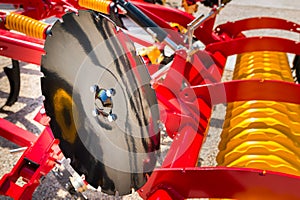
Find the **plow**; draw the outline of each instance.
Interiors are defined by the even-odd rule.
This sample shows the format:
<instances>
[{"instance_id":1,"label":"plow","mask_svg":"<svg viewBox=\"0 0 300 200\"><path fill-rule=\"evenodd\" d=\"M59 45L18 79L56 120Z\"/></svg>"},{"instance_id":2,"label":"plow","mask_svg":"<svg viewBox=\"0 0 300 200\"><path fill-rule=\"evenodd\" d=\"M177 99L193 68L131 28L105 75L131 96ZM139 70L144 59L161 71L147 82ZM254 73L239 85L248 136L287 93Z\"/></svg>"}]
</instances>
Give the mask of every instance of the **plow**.
<instances>
[{"instance_id":1,"label":"plow","mask_svg":"<svg viewBox=\"0 0 300 200\"><path fill-rule=\"evenodd\" d=\"M10 93L4 106L11 106L17 101L20 90L20 61L39 65L42 73L40 88L43 96L43 107L34 119L45 127L38 136L11 123L4 119L0 119L0 135L25 149L22 155L11 171L0 179L0 194L17 199L30 199L43 178L54 168L68 159L78 178L70 177L70 187L79 194L89 186L110 195L128 195L134 190L144 199L181 199L198 198L223 199L300 199L300 88L298 84L300 77L300 42L291 39L275 36L248 36L246 32L267 29L285 31L300 35L300 23L272 17L253 17L216 25L216 20L230 1L198 1L211 9L207 15L194 16L191 12L196 11L196 2L182 1L183 9L177 9L166 6L164 1L152 2L117 0L1 0L0 3L12 5L14 11L0 13L0 55L12 59L12 67L4 69L9 81ZM198 165L199 154L206 139L214 106L225 103L227 109L218 147L217 166L206 167ZM161 165L158 164L161 136L164 132L173 141ZM234 55L236 59L232 80L225 82L221 80L228 58ZM288 54L294 56L293 66L288 59ZM24 184L17 184L21 178Z\"/></svg>"}]
</instances>

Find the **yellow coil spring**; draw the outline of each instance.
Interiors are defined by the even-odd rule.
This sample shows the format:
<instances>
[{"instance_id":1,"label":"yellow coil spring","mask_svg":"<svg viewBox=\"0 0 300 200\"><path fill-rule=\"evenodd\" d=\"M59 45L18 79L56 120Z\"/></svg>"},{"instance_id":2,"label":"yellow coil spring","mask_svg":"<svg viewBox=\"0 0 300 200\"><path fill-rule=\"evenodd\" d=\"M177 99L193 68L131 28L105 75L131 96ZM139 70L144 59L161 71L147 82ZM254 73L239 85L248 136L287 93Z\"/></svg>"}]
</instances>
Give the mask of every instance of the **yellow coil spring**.
<instances>
[{"instance_id":1,"label":"yellow coil spring","mask_svg":"<svg viewBox=\"0 0 300 200\"><path fill-rule=\"evenodd\" d=\"M109 0L79 0L78 3L80 6L86 8L100 12L104 14L109 14L110 4L113 2Z\"/></svg>"},{"instance_id":2,"label":"yellow coil spring","mask_svg":"<svg viewBox=\"0 0 300 200\"><path fill-rule=\"evenodd\" d=\"M5 27L10 30L14 30L25 34L32 37L40 39L44 39L46 35L45 34L46 30L49 25L40 21L36 20L26 16L15 13L10 13L10 14L6 16L5 23Z\"/></svg>"},{"instance_id":3,"label":"yellow coil spring","mask_svg":"<svg viewBox=\"0 0 300 200\"><path fill-rule=\"evenodd\" d=\"M245 101L243 102L234 102L228 104L227 111L219 145L219 152L217 156L218 165L232 167L245 167L282 172L296 175L300 175L300 106L295 104L283 103L271 101ZM289 82L293 82L290 68L286 54L277 52L255 52L238 55L233 78L242 80L251 79L280 80Z\"/></svg>"}]
</instances>

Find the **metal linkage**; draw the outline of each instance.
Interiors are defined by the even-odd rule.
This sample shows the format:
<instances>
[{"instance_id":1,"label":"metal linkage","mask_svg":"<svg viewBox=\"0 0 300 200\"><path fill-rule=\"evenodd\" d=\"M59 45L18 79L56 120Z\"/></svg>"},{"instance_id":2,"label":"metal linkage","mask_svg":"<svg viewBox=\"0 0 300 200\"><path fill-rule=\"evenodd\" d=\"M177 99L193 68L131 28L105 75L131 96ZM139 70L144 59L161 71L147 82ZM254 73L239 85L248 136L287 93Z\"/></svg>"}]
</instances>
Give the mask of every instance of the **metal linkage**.
<instances>
[{"instance_id":1,"label":"metal linkage","mask_svg":"<svg viewBox=\"0 0 300 200\"><path fill-rule=\"evenodd\" d=\"M48 127L43 131L39 137L36 136L32 133L26 132L27 138L24 138L25 135L18 135L25 131L18 132L21 130L18 128L12 128L10 132L6 132L5 135L9 133L9 137L15 138L12 141L18 144L25 144L29 146L25 151L12 170L8 173L3 176L0 181L0 194L3 195L9 196L13 198L22 200L31 199L33 193L36 188L41 182L47 173L57 164L55 161L61 159L62 154L58 146L58 141L53 136L51 131ZM19 181L23 181L25 185L19 185ZM1 120L2 122L12 126L14 126L9 123Z\"/></svg>"},{"instance_id":2,"label":"metal linkage","mask_svg":"<svg viewBox=\"0 0 300 200\"><path fill-rule=\"evenodd\" d=\"M214 9L206 16L204 14L200 15L187 25L187 29L186 38L188 45L188 55L187 60L190 60L192 55L196 52L200 50L198 49L194 49L193 45L194 31L200 27L204 23L210 19L215 18L216 16L221 10L224 6L225 5L220 4L220 6Z\"/></svg>"}]
</instances>

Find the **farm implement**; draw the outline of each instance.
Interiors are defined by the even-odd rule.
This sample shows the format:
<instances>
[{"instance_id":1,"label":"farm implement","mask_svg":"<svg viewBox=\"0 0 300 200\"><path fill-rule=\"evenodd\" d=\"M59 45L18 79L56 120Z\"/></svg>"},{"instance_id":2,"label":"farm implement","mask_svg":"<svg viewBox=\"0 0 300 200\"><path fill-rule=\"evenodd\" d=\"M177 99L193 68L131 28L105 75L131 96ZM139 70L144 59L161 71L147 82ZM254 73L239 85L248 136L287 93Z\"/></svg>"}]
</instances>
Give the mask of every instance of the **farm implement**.
<instances>
[{"instance_id":1,"label":"farm implement","mask_svg":"<svg viewBox=\"0 0 300 200\"><path fill-rule=\"evenodd\" d=\"M17 100L20 88L20 72L19 61L40 65L43 76L41 80L41 90L44 97L43 106L35 119L46 127L39 136L20 128L4 119L0 119L0 135L26 149L12 170L0 179L0 194L17 199L30 199L41 180L56 166L61 164L64 158L68 158L72 167L81 178L71 181L74 190L80 192L90 186L110 195L128 195L134 190L144 199L224 198L229 199L300 199L300 88L298 84L300 75L300 42L286 38L271 36L248 36L244 32L265 29L273 29L300 34L300 25L294 22L270 17L258 17L229 22L216 26L216 18L228 2L200 1L212 9L207 15L194 16L184 11L157 4L139 1L111 0L19 0L13 1L1 0L1 3L13 5L14 11L0 13L0 55L13 59L12 68L3 69L8 76L11 92L4 106L12 106ZM213 109L216 104L227 104L227 110L219 144L219 152L216 158L218 166L205 167L197 166L200 150L206 138ZM160 136L164 131L173 141L161 165L156 164L160 154ZM233 55L237 55L232 81L221 82L227 58ZM289 65L287 53L295 55L294 66ZM196 3L183 1L186 11ZM24 181L23 185L17 184L20 178Z\"/></svg>"}]
</instances>

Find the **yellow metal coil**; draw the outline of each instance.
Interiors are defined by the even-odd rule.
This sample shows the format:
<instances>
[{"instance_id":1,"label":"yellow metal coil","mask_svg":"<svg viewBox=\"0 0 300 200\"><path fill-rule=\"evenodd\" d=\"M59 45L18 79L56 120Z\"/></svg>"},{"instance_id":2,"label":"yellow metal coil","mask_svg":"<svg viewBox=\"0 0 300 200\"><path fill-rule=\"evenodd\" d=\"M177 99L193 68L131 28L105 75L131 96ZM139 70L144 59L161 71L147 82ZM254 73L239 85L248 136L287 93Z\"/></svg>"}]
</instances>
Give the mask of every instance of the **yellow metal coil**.
<instances>
[{"instance_id":1,"label":"yellow metal coil","mask_svg":"<svg viewBox=\"0 0 300 200\"><path fill-rule=\"evenodd\" d=\"M300 105L270 101L258 101L252 101L234 102L228 104L219 147L219 152L217 156L218 165L232 167L247 167L265 170L269 170L297 175L300 175ZM277 80L293 82L293 79L287 57L285 53L275 52L253 52L242 54L237 56L237 61L233 77L236 80L258 79L271 80Z\"/></svg>"},{"instance_id":2,"label":"yellow metal coil","mask_svg":"<svg viewBox=\"0 0 300 200\"><path fill-rule=\"evenodd\" d=\"M40 39L44 39L46 35L45 33L47 28L49 25L40 21L36 20L26 16L15 13L10 13L10 14L6 16L5 23L5 27L10 30L14 30L25 34L32 37Z\"/></svg>"},{"instance_id":3,"label":"yellow metal coil","mask_svg":"<svg viewBox=\"0 0 300 200\"><path fill-rule=\"evenodd\" d=\"M110 5L112 2L113 1L105 0L79 0L78 3L80 6L86 8L100 12L104 14L109 14L110 6Z\"/></svg>"}]
</instances>

